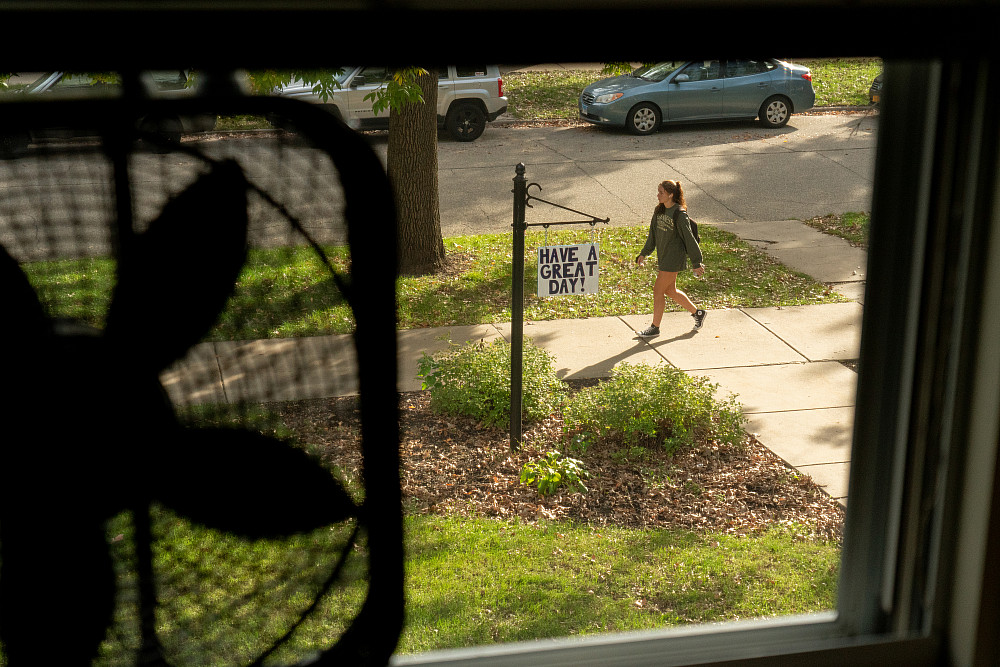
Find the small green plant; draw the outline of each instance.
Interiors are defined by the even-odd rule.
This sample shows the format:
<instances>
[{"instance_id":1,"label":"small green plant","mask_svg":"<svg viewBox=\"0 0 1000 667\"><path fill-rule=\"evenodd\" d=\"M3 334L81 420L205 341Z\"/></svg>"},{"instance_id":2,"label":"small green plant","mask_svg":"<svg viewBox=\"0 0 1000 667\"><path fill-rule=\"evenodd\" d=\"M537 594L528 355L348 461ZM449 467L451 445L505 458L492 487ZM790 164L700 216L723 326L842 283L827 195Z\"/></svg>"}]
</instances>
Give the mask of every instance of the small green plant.
<instances>
[{"instance_id":1,"label":"small green plant","mask_svg":"<svg viewBox=\"0 0 1000 667\"><path fill-rule=\"evenodd\" d=\"M694 378L671 366L664 364L656 366L622 363L615 368L612 378L596 386L583 389L563 408L564 436L573 447L584 450L598 442L609 442L631 453L639 446L661 445L669 451L693 444L696 440L713 441L733 447L742 447L745 418L734 398L722 402L715 398L717 387L704 378Z\"/></svg>"},{"instance_id":2,"label":"small green plant","mask_svg":"<svg viewBox=\"0 0 1000 667\"><path fill-rule=\"evenodd\" d=\"M561 486L565 486L571 490L586 493L588 490L583 481L589 474L582 466L582 462L576 459L563 456L559 451L550 451L546 456L538 461L526 463L522 468L520 479L521 483L529 486L537 484L537 488L540 495L545 496L557 491Z\"/></svg>"},{"instance_id":3,"label":"small green plant","mask_svg":"<svg viewBox=\"0 0 1000 667\"><path fill-rule=\"evenodd\" d=\"M424 353L418 365L423 388L430 391L432 409L439 413L469 416L491 426L505 427L510 424L511 345L506 340L499 339L490 343L481 341L467 344L440 356L431 356ZM522 365L522 399L523 417L529 420L539 420L554 412L565 397L566 386L554 371L554 359L550 353L526 341L523 348Z\"/></svg>"}]
</instances>

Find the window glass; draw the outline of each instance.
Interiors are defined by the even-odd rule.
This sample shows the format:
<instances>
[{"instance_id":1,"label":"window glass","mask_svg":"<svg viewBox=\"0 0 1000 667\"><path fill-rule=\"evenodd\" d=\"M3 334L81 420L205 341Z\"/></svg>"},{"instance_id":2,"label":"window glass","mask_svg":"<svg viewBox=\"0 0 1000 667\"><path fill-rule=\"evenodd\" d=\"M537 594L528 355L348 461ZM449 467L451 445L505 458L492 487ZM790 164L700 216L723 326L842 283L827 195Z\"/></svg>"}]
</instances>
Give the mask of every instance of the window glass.
<instances>
[{"instance_id":1,"label":"window glass","mask_svg":"<svg viewBox=\"0 0 1000 667\"><path fill-rule=\"evenodd\" d=\"M360 75L365 77L366 83L374 83L388 80L389 76L389 72L386 66L370 66L362 69Z\"/></svg>"},{"instance_id":2,"label":"window glass","mask_svg":"<svg viewBox=\"0 0 1000 667\"><path fill-rule=\"evenodd\" d=\"M686 74L691 82L698 81L720 79L721 73L720 60L706 60L704 61L697 61L690 64L681 71L681 74Z\"/></svg>"},{"instance_id":3,"label":"window glass","mask_svg":"<svg viewBox=\"0 0 1000 667\"><path fill-rule=\"evenodd\" d=\"M683 65L684 61L670 61L636 69L631 75L648 81L657 82L664 80L670 74Z\"/></svg>"},{"instance_id":4,"label":"window glass","mask_svg":"<svg viewBox=\"0 0 1000 667\"><path fill-rule=\"evenodd\" d=\"M456 67L457 76L460 78L465 77L483 77L487 75L487 66L483 65L467 65Z\"/></svg>"},{"instance_id":5,"label":"window glass","mask_svg":"<svg viewBox=\"0 0 1000 667\"><path fill-rule=\"evenodd\" d=\"M773 64L766 60L731 59L726 61L726 76L731 78L765 73L773 68Z\"/></svg>"}]
</instances>

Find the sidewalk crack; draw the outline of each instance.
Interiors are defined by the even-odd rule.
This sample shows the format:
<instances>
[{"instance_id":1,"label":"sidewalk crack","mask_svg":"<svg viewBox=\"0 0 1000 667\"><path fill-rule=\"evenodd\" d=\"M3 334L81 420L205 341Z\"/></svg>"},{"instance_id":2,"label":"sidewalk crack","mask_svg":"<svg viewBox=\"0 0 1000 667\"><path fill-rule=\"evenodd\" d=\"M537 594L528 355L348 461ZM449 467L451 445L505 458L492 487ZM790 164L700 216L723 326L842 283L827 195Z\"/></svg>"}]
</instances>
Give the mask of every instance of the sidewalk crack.
<instances>
[{"instance_id":1,"label":"sidewalk crack","mask_svg":"<svg viewBox=\"0 0 1000 667\"><path fill-rule=\"evenodd\" d=\"M221 364L220 355L218 351L217 343L213 341L212 346L213 354L216 361L217 368L219 375L219 380L223 395L224 403L229 404L229 399L226 384L223 371Z\"/></svg>"}]
</instances>

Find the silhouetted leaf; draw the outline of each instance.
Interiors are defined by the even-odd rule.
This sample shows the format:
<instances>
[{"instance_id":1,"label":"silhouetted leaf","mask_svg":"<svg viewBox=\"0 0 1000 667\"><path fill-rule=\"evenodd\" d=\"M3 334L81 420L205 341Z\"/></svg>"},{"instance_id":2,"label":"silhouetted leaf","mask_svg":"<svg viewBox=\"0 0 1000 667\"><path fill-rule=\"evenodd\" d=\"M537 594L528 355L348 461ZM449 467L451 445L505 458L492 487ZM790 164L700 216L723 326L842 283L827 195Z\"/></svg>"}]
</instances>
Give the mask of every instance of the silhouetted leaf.
<instances>
[{"instance_id":1,"label":"silhouetted leaf","mask_svg":"<svg viewBox=\"0 0 1000 667\"><path fill-rule=\"evenodd\" d=\"M0 340L11 340L15 335L20 341L38 335L46 326L45 314L34 290L16 261L12 258L4 247L0 244L0 285L4 285L2 319L3 323L0 327Z\"/></svg>"},{"instance_id":2,"label":"silhouetted leaf","mask_svg":"<svg viewBox=\"0 0 1000 667\"><path fill-rule=\"evenodd\" d=\"M247 183L239 167L230 161L219 164L167 204L148 230L123 247L118 269L118 281L108 314L106 332L109 338L133 348L138 359L147 358L155 369L164 368L202 338L214 323L232 292L247 253Z\"/></svg>"},{"instance_id":3,"label":"silhouetted leaf","mask_svg":"<svg viewBox=\"0 0 1000 667\"><path fill-rule=\"evenodd\" d=\"M203 525L251 538L279 537L307 531L342 521L357 514L357 508L339 482L316 460L287 443L256 433L234 429L198 429L185 432L176 446L161 454L155 463L158 487L153 495L179 513Z\"/></svg>"}]
</instances>

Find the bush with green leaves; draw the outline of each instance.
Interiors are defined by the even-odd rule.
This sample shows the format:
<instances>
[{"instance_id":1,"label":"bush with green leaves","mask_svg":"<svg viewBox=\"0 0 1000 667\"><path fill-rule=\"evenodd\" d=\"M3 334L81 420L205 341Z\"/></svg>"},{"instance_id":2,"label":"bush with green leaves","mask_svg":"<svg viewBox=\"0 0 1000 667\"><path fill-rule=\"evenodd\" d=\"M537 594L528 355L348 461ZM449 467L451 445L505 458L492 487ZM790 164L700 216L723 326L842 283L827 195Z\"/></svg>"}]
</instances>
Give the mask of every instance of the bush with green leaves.
<instances>
[{"instance_id":1,"label":"bush with green leaves","mask_svg":"<svg viewBox=\"0 0 1000 667\"><path fill-rule=\"evenodd\" d=\"M507 427L510 421L511 344L502 339L488 343L481 341L467 344L442 354L431 356L424 353L419 363L419 376L422 380L422 388L430 391L432 409L439 413L470 416L490 426ZM555 373L553 355L526 340L523 347L522 366L522 404L523 418L530 421L540 420L556 410L566 395L566 385Z\"/></svg>"},{"instance_id":2,"label":"bush with green leaves","mask_svg":"<svg viewBox=\"0 0 1000 667\"><path fill-rule=\"evenodd\" d=\"M587 447L600 443L626 447L659 445L669 451L701 441L712 441L734 447L743 447L745 418L734 396L722 402L715 397L717 387L705 378L692 377L672 366L620 363L614 370L611 378L596 386L583 389L563 407L565 436L571 446L585 451Z\"/></svg>"},{"instance_id":3,"label":"bush with green leaves","mask_svg":"<svg viewBox=\"0 0 1000 667\"><path fill-rule=\"evenodd\" d=\"M550 451L545 457L538 461L526 463L522 468L520 479L521 483L527 485L537 484L538 493L543 496L553 493L561 486L567 486L571 491L588 492L583 480L590 475L583 467L582 462L576 459L564 456L559 451Z\"/></svg>"}]
</instances>

